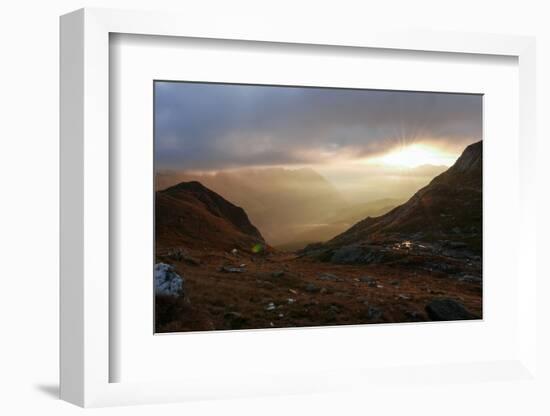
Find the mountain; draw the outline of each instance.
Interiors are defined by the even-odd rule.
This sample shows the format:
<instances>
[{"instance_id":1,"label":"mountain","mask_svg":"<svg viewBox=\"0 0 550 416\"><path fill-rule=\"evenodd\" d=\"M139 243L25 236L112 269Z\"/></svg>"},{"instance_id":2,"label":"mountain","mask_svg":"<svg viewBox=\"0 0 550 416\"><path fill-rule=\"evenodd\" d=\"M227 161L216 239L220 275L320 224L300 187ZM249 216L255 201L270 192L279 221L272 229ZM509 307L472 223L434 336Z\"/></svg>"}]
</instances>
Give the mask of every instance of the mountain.
<instances>
[{"instance_id":1,"label":"mountain","mask_svg":"<svg viewBox=\"0 0 550 416\"><path fill-rule=\"evenodd\" d=\"M409 254L416 247L431 254L441 253L456 257L463 255L477 259L482 253L482 142L480 141L467 147L453 166L433 179L428 185L418 191L406 202L382 216L366 218L326 243L306 247L304 253L321 257L334 262L367 262L377 259L395 260L400 257L399 249L406 247Z\"/></svg>"},{"instance_id":2,"label":"mountain","mask_svg":"<svg viewBox=\"0 0 550 416\"><path fill-rule=\"evenodd\" d=\"M171 172L161 172L156 175L157 190L177 181L198 181L210 189L224 196L228 201L245 209L251 221L259 228L268 243L275 246L293 241L310 226L325 223L327 218L335 215L348 205L333 185L321 175L311 168L288 169L284 168L250 168L244 169L222 171L215 173ZM325 237L330 238L337 234L341 229Z\"/></svg>"},{"instance_id":3,"label":"mountain","mask_svg":"<svg viewBox=\"0 0 550 416\"><path fill-rule=\"evenodd\" d=\"M251 223L245 211L198 182L183 182L156 193L155 204L155 227L157 245L167 248L183 244L189 247L216 248L227 250L234 248L249 249L255 244L264 242L263 237L256 227Z\"/></svg>"},{"instance_id":4,"label":"mountain","mask_svg":"<svg viewBox=\"0 0 550 416\"><path fill-rule=\"evenodd\" d=\"M380 199L377 199L367 202L353 204L339 211L336 215L333 215L326 221L330 223L346 223L349 225L346 229L368 216L375 217L383 215L404 202L404 199L392 198L384 198Z\"/></svg>"}]
</instances>

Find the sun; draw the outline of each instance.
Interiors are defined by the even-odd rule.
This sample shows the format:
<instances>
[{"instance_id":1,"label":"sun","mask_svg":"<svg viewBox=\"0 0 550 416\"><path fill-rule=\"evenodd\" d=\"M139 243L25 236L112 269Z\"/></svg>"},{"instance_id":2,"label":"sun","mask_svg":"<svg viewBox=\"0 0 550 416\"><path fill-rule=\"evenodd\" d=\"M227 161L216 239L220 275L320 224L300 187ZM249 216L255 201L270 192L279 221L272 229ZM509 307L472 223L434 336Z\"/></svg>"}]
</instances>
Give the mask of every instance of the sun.
<instances>
[{"instance_id":1,"label":"sun","mask_svg":"<svg viewBox=\"0 0 550 416\"><path fill-rule=\"evenodd\" d=\"M438 149L428 145L417 143L398 148L378 157L372 158L371 162L378 164L386 165L396 167L413 168L424 165L447 166L451 166L455 161L457 157L444 152Z\"/></svg>"}]
</instances>

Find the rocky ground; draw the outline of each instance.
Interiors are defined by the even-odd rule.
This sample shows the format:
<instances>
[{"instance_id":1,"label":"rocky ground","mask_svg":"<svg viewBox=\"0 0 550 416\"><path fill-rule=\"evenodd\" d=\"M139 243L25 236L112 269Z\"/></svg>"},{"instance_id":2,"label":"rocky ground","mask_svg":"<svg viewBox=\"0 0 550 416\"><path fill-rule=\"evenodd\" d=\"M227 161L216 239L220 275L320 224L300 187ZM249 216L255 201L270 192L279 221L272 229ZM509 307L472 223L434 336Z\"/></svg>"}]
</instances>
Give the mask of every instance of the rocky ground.
<instances>
[{"instance_id":1,"label":"rocky ground","mask_svg":"<svg viewBox=\"0 0 550 416\"><path fill-rule=\"evenodd\" d=\"M168 332L262 328L301 327L308 326L411 322L438 320L479 319L482 314L482 283L479 275L480 265L476 259L462 258L461 247L428 247L420 243L407 241L382 248L396 256L396 261L388 263L354 264L337 264L297 254L273 251L256 253L235 250L228 252L222 251L209 253L188 251L183 248L170 248L157 256L157 261L171 265L184 282L179 296L157 293L156 312L156 332ZM442 265L449 265L453 271L441 270Z\"/></svg>"}]
</instances>

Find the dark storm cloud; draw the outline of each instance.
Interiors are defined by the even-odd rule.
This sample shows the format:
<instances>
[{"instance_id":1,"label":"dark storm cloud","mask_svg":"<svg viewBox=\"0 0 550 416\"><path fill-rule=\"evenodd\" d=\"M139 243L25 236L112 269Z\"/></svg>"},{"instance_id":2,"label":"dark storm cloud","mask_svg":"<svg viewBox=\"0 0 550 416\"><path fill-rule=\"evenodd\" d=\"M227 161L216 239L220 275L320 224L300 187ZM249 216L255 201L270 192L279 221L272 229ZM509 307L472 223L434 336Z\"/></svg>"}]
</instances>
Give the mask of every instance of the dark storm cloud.
<instances>
[{"instance_id":1,"label":"dark storm cloud","mask_svg":"<svg viewBox=\"0 0 550 416\"><path fill-rule=\"evenodd\" d=\"M197 169L206 170L240 166L321 163L336 157L360 158L385 151L396 145L420 140L434 142L449 147L461 147L481 138L481 117L482 99L479 95L335 89L254 86L219 84L156 82L155 87L155 144L156 160L159 168Z\"/></svg>"}]
</instances>

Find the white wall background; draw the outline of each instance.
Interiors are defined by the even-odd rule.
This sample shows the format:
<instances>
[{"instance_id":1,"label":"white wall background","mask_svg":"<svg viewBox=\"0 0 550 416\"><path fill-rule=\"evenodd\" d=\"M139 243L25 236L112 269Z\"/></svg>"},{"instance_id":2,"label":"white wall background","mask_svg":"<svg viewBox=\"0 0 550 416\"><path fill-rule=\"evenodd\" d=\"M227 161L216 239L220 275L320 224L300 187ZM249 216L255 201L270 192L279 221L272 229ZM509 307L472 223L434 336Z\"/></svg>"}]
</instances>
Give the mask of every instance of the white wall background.
<instances>
[{"instance_id":1,"label":"white wall background","mask_svg":"<svg viewBox=\"0 0 550 416\"><path fill-rule=\"evenodd\" d=\"M550 278L549 268L543 261L549 245L544 239L549 233L549 182L550 129L546 123L550 112L550 27L546 1L465 0L455 1L432 0L339 1L257 1L235 0L228 1L110 0L71 1L67 0L13 0L3 2L0 11L0 144L0 172L2 195L0 207L0 258L3 264L0 274L0 310L2 338L0 345L0 413L8 415L27 414L76 414L83 410L57 400L58 352L58 16L83 6L143 9L175 10L194 14L207 25L212 12L236 21L246 15L253 19L269 19L279 21L281 25L300 24L307 30L309 25L322 25L329 32L350 25L364 26L381 24L449 30L536 35L538 39L538 141L540 202L539 213L540 274ZM363 397L350 397L344 393L329 395L255 399L93 410L100 415L147 414L151 413L207 415L224 414L253 414L272 415L309 413L322 414L443 414L447 415L490 414L549 414L549 405L541 400L542 391L499 383L482 388L462 385L434 386L429 390L420 387L397 392L389 387L387 393L373 397L366 390ZM540 318L548 324L550 307L540 301ZM542 280L538 289L542 301L550 291L550 284ZM546 356L550 350L549 331L540 332ZM539 357L548 370L548 358Z\"/></svg>"}]
</instances>

